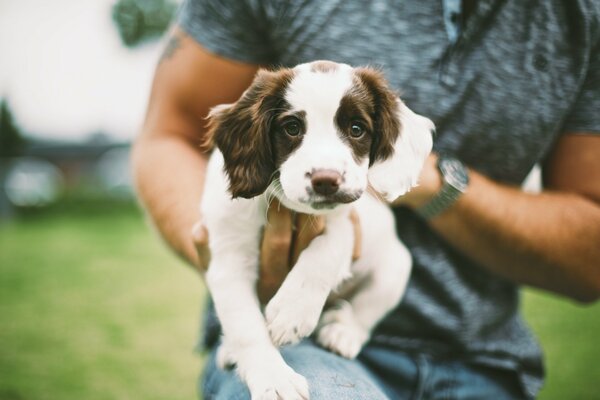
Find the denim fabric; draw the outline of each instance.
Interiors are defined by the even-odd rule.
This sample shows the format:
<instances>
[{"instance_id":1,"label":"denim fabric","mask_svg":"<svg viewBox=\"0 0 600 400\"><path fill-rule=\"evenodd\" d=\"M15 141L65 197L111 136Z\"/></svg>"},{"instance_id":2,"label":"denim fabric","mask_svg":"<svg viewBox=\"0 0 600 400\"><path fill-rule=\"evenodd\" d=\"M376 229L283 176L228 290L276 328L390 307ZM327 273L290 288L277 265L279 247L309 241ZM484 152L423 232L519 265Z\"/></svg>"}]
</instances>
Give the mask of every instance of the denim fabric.
<instances>
[{"instance_id":1,"label":"denim fabric","mask_svg":"<svg viewBox=\"0 0 600 400\"><path fill-rule=\"evenodd\" d=\"M503 370L471 365L460 360L446 359L439 359L423 354L411 354L388 348L370 345L365 348L357 360L350 361L320 348L308 339L298 345L283 347L282 354L287 363L299 373L306 377L309 383L311 400L355 400L440 399L492 399L497 400L526 398L520 388L518 375L512 371ZM224 371L215 366L215 351L213 350L206 365L204 376L200 383L200 392L205 400L246 400L251 398L246 386L233 371Z\"/></svg>"}]
</instances>

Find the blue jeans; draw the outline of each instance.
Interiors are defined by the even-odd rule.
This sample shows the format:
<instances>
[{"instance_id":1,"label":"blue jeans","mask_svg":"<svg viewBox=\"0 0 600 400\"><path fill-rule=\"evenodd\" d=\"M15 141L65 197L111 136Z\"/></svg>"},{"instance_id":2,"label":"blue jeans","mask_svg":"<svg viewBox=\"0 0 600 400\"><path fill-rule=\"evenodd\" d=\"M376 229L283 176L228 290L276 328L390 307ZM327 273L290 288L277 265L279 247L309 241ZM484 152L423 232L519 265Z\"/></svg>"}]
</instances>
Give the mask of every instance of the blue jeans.
<instances>
[{"instance_id":1,"label":"blue jeans","mask_svg":"<svg viewBox=\"0 0 600 400\"><path fill-rule=\"evenodd\" d=\"M423 354L411 354L370 344L363 349L357 360L346 360L321 348L309 340L305 340L296 346L288 346L281 349L284 358L289 365L309 381L311 400L384 400L411 399L492 399L497 400L525 398L516 374L511 371L493 369L474 365L454 359L439 359ZM205 400L250 400L250 395L246 386L233 371L225 371L218 368L215 363L215 350L210 354L200 386L200 392Z\"/></svg>"}]
</instances>

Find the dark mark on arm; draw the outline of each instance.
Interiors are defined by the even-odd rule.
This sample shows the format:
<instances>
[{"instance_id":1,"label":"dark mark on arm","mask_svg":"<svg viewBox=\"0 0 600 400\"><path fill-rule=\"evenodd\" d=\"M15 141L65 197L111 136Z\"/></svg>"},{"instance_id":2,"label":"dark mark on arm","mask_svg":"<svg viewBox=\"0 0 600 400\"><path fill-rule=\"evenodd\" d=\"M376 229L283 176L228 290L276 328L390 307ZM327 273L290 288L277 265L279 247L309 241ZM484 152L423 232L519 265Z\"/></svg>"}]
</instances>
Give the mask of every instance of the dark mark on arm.
<instances>
[{"instance_id":1,"label":"dark mark on arm","mask_svg":"<svg viewBox=\"0 0 600 400\"><path fill-rule=\"evenodd\" d=\"M175 34L175 35L170 38L160 58L159 63L159 64L168 59L171 58L178 49L181 48L182 43L180 42L182 41L180 35Z\"/></svg>"}]
</instances>

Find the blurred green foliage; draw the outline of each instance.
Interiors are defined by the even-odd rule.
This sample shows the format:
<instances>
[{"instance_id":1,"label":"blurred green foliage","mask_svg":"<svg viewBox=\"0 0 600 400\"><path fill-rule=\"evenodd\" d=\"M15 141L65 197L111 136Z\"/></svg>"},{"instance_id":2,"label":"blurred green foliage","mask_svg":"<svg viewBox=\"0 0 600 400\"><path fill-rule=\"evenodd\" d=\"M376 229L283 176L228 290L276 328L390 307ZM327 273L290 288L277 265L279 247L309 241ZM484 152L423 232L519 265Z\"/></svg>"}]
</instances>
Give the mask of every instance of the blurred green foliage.
<instances>
[{"instance_id":1,"label":"blurred green foliage","mask_svg":"<svg viewBox=\"0 0 600 400\"><path fill-rule=\"evenodd\" d=\"M197 338L198 321L204 290L197 275L175 258L145 224L143 216L132 203L71 196L66 201L36 212L22 215L0 227L0 377L0 400L29 399L93 400L116 399L172 400L193 398L201 361L191 352ZM540 396L540 400L597 399L597 385L600 374L598 336L600 329L600 303L589 307L581 307L547 294L527 289L524 296L524 312L547 353L548 381Z\"/></svg>"},{"instance_id":2,"label":"blurred green foliage","mask_svg":"<svg viewBox=\"0 0 600 400\"><path fill-rule=\"evenodd\" d=\"M121 38L124 44L129 47L134 47L146 41L160 37L168 27L175 13L177 6L174 2L167 0L118 0L114 5L112 9L112 18L118 29Z\"/></svg>"},{"instance_id":3,"label":"blurred green foliage","mask_svg":"<svg viewBox=\"0 0 600 400\"><path fill-rule=\"evenodd\" d=\"M24 147L26 142L22 134L16 125L9 107L8 101L5 99L0 99L0 158L14 156L20 154Z\"/></svg>"}]
</instances>

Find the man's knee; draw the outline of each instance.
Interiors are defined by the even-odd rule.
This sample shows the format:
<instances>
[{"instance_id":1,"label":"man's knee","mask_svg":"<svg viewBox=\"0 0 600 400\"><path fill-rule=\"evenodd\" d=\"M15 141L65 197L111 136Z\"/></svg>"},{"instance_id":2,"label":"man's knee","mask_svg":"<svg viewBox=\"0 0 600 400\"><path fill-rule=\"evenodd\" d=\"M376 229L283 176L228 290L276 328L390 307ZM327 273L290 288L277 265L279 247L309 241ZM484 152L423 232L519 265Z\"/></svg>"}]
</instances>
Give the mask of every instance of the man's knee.
<instances>
[{"instance_id":1,"label":"man's knee","mask_svg":"<svg viewBox=\"0 0 600 400\"><path fill-rule=\"evenodd\" d=\"M199 383L199 390L200 398L206 400L250 400L250 393L246 385L233 370L222 370L216 366L214 353L210 355L205 366L205 371Z\"/></svg>"},{"instance_id":2,"label":"man's knee","mask_svg":"<svg viewBox=\"0 0 600 400\"><path fill-rule=\"evenodd\" d=\"M311 341L306 340L297 345L284 347L281 351L286 363L298 373L304 376L308 381L311 399L358 400L362 399L377 400L388 400L369 372L358 361L345 359L320 348ZM250 394L246 385L240 379L234 371L223 371L214 364L214 351L207 362L205 375L200 390L206 400L245 400L250 399Z\"/></svg>"}]
</instances>

